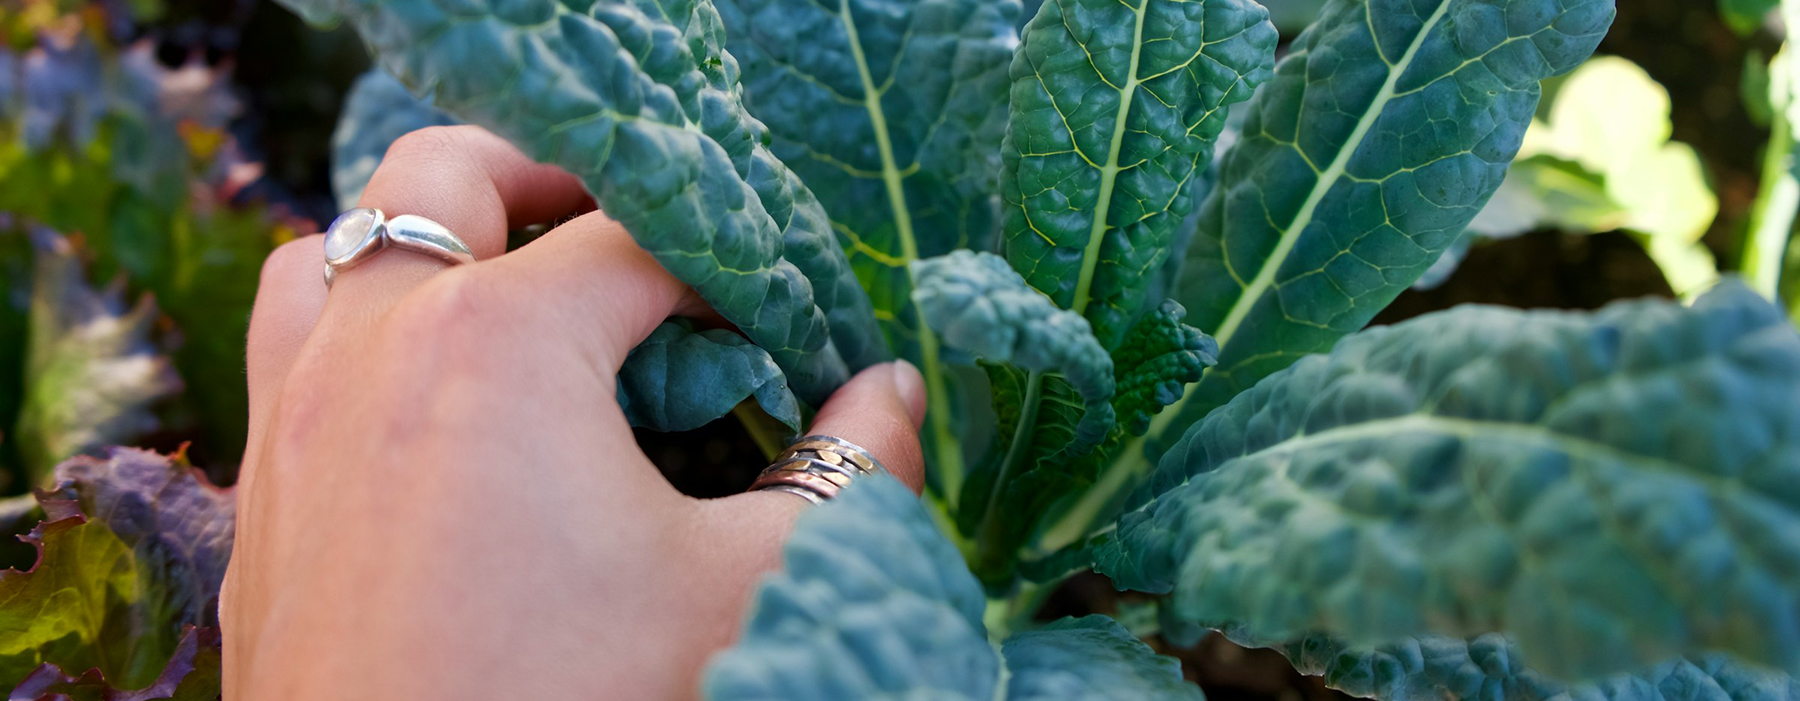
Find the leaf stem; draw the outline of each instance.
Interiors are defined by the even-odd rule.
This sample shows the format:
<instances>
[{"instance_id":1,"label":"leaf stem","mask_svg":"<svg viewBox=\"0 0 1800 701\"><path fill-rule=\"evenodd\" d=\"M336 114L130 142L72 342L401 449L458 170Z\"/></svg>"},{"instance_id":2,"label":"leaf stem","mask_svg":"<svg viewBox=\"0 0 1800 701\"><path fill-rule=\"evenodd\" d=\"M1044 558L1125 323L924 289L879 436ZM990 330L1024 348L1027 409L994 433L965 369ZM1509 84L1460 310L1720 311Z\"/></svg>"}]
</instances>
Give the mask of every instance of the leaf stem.
<instances>
[{"instance_id":1,"label":"leaf stem","mask_svg":"<svg viewBox=\"0 0 1800 701\"><path fill-rule=\"evenodd\" d=\"M787 445L788 429L762 411L753 398L741 402L732 409L732 413L741 423L766 460L773 460Z\"/></svg>"},{"instance_id":2,"label":"leaf stem","mask_svg":"<svg viewBox=\"0 0 1800 701\"><path fill-rule=\"evenodd\" d=\"M1776 105L1771 125L1771 135L1763 161L1761 184L1753 209L1748 239L1742 255L1740 269L1753 289L1772 300L1778 300L1783 264L1794 228L1796 211L1800 206L1800 183L1795 178L1794 143L1785 105Z\"/></svg>"},{"instance_id":3,"label":"leaf stem","mask_svg":"<svg viewBox=\"0 0 1800 701\"><path fill-rule=\"evenodd\" d=\"M995 551L1000 544L1000 529L1004 524L998 517L999 501L1009 480L1014 476L1018 466L1030 452L1031 439L1035 431L1041 403L1044 372L1033 371L1029 374L1018 422L987 499L978 529L977 562L982 571L997 566L1012 553Z\"/></svg>"},{"instance_id":4,"label":"leaf stem","mask_svg":"<svg viewBox=\"0 0 1800 701\"><path fill-rule=\"evenodd\" d=\"M1138 74L1142 43L1142 33L1149 0L1141 0L1141 4L1134 9L1136 16L1132 49L1124 86L1120 90L1120 101L1116 112L1106 165L1101 168L1102 180L1087 243L1084 251L1082 268L1077 282L1071 310L1083 315L1091 297L1091 289L1108 225L1110 203L1120 170L1119 158L1127 126L1128 115L1139 84Z\"/></svg>"},{"instance_id":5,"label":"leaf stem","mask_svg":"<svg viewBox=\"0 0 1800 701\"><path fill-rule=\"evenodd\" d=\"M952 420L937 340L916 304L912 306L919 335L920 370L926 384L927 404L927 422L930 429L928 445L934 454L930 467L936 472L946 500L954 507L964 478L961 445L951 424ZM893 216L910 287L913 281L910 263L920 258L902 181L903 176L894 156L881 101L884 90L875 83L862 48L848 0L840 0L838 14L845 28L847 38L863 87L865 109L869 116L882 166L882 174Z\"/></svg>"}]
</instances>

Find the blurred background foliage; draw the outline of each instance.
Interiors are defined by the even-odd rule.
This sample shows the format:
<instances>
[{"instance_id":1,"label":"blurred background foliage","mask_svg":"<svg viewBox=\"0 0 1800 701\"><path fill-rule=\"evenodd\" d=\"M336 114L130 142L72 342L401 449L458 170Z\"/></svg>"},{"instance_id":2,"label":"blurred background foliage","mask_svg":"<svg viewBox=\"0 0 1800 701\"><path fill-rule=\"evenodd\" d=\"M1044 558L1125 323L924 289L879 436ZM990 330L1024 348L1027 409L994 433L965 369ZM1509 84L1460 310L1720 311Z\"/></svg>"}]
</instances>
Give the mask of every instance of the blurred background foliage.
<instances>
[{"instance_id":1,"label":"blurred background foliage","mask_svg":"<svg viewBox=\"0 0 1800 701\"><path fill-rule=\"evenodd\" d=\"M335 214L330 158L332 132L345 96L369 59L348 31L317 32L266 0L0 0L0 495L25 494L60 460L110 444L134 444L170 453L188 444L187 457L221 483L231 483L244 446L245 400L242 348L262 258L276 245L316 229ZM1511 176L1460 247L1376 320L1383 324L1468 301L1528 307L1592 308L1624 296L1691 296L1724 274L1741 273L1761 292L1800 310L1800 246L1790 247L1800 200L1795 148L1800 117L1800 50L1783 50L1791 24L1769 0L1620 0L1616 25L1593 62L1551 84ZM678 440L640 432L640 443L681 489L698 495L741 491L761 463L760 452L734 420L726 419ZM1292 671L1280 657L1214 641L1180 652L1215 699L1324 697L1332 692ZM1102 581L1078 580L1058 592L1044 616L1105 612L1132 620L1135 605ZM1319 14L1323 0L1262 0L1289 39ZM27 502L0 499L0 527L32 525ZM31 548L0 548L0 566L30 564Z\"/></svg>"}]
</instances>

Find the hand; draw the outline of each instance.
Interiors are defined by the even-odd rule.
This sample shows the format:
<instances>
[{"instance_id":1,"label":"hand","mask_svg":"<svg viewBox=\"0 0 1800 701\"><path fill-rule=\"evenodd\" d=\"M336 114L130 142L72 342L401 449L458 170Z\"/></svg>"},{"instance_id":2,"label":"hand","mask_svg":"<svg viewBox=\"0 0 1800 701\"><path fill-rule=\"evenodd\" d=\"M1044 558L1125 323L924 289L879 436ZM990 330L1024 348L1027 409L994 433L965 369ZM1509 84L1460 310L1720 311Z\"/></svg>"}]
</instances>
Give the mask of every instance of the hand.
<instances>
[{"instance_id":1,"label":"hand","mask_svg":"<svg viewBox=\"0 0 1800 701\"><path fill-rule=\"evenodd\" d=\"M697 694L698 674L710 654L734 638L758 576L778 565L780 547L806 501L788 493L755 492L717 500L694 500L676 492L638 448L614 397L615 376L628 352L669 315L709 315L706 305L600 212L588 213L503 256L507 228L557 219L593 206L576 178L532 162L499 138L470 126L417 131L395 143L362 198L362 205L435 219L463 238L481 261L451 268L426 256L391 249L340 275L327 295L319 235L286 244L266 262L248 340L250 438L240 480L237 540L221 600L227 699L685 699ZM916 430L924 412L924 389L916 370L902 362L865 369L821 408L813 429L861 444L916 490L923 476Z\"/></svg>"}]
</instances>

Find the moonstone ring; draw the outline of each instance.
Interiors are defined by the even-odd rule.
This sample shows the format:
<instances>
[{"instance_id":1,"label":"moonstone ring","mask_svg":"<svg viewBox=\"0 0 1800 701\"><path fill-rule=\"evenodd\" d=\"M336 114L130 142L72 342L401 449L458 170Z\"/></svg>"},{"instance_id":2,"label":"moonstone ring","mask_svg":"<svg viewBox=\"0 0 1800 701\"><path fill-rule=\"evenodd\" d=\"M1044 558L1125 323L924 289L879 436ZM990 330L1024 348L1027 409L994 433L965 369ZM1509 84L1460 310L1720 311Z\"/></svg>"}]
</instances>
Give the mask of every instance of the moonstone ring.
<instances>
[{"instance_id":1,"label":"moonstone ring","mask_svg":"<svg viewBox=\"0 0 1800 701\"><path fill-rule=\"evenodd\" d=\"M389 220L381 210L373 208L355 208L342 213L326 230L324 245L326 264L324 279L329 288L338 273L361 264L388 247L424 254L452 264L473 263L475 259L466 244L442 225L429 219L414 215L401 215Z\"/></svg>"}]
</instances>

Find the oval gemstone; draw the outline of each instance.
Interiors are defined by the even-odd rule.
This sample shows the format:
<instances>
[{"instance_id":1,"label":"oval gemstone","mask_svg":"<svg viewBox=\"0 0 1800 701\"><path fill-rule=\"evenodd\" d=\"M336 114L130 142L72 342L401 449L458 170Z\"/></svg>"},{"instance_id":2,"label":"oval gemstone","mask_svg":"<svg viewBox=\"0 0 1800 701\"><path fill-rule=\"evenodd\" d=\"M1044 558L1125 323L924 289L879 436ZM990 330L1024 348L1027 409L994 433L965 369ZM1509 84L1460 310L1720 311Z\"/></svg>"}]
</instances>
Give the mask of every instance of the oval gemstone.
<instances>
[{"instance_id":1,"label":"oval gemstone","mask_svg":"<svg viewBox=\"0 0 1800 701\"><path fill-rule=\"evenodd\" d=\"M375 211L365 208L356 208L344 212L328 227L324 244L325 255L328 259L337 260L354 252L370 234L375 222Z\"/></svg>"}]
</instances>

